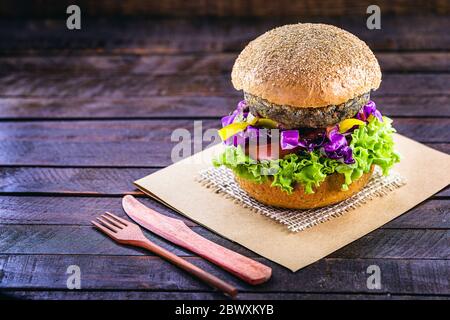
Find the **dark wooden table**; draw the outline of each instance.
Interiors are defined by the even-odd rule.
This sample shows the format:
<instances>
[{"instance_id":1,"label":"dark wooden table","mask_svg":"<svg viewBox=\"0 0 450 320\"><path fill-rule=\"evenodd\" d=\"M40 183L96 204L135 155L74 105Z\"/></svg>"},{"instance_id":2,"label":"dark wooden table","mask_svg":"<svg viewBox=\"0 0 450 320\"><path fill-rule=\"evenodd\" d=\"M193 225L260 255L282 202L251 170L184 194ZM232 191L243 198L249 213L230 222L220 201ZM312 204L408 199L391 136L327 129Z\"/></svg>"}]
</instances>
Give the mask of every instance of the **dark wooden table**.
<instances>
[{"instance_id":1,"label":"dark wooden table","mask_svg":"<svg viewBox=\"0 0 450 320\"><path fill-rule=\"evenodd\" d=\"M294 18L254 18L180 19L84 19L81 31L67 31L64 20L0 20L0 293L6 297L57 299L79 298L138 299L219 299L223 296L164 261L143 251L117 245L91 227L89 221L106 209L125 217L119 201L124 194L134 194L146 204L170 216L179 215L144 196L132 186L132 181L170 164L171 132L176 128L193 129L193 120L203 120L204 129L218 127L220 117L234 108L242 95L231 87L230 70L236 55L248 41L271 27L298 20ZM189 221L189 226L209 239L263 262L273 267L273 278L269 283L256 287L248 286L203 260L149 233L149 238L179 255L238 286L241 299L307 299L311 298L380 299L450 298L450 189L447 188L397 219L312 265L293 273ZM365 28L365 20L359 16L301 19L331 23L343 27L363 38L376 53L383 70L383 85L373 96L382 111L393 118L398 132L450 154L450 18L441 15L419 16L383 15L382 30L371 31ZM81 290L67 290L67 269L72 264L81 268ZM381 290L367 289L367 267L374 264L381 268Z\"/></svg>"}]
</instances>

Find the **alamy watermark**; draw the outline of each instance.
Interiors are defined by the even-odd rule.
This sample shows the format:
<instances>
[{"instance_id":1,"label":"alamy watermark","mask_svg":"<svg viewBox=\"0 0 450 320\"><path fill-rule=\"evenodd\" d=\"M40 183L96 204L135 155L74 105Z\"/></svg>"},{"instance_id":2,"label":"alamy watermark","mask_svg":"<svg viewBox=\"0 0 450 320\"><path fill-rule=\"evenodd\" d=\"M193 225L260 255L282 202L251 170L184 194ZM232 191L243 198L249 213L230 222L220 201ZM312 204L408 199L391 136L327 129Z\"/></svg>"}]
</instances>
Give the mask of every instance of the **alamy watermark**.
<instances>
[{"instance_id":1,"label":"alamy watermark","mask_svg":"<svg viewBox=\"0 0 450 320\"><path fill-rule=\"evenodd\" d=\"M367 288L370 290L379 290L382 288L381 281L381 270L379 266L377 265L371 265L367 267L366 273L369 274L366 281Z\"/></svg>"},{"instance_id":2,"label":"alamy watermark","mask_svg":"<svg viewBox=\"0 0 450 320\"><path fill-rule=\"evenodd\" d=\"M377 5L371 5L367 7L366 12L366 13L371 15L366 19L366 25L369 30L377 30L381 29L381 10L379 6Z\"/></svg>"},{"instance_id":3,"label":"alamy watermark","mask_svg":"<svg viewBox=\"0 0 450 320\"><path fill-rule=\"evenodd\" d=\"M80 30L81 28L81 10L79 6L77 5L71 5L67 7L66 12L66 13L71 15L66 19L66 27L70 30Z\"/></svg>"},{"instance_id":4,"label":"alamy watermark","mask_svg":"<svg viewBox=\"0 0 450 320\"><path fill-rule=\"evenodd\" d=\"M70 274L66 281L66 284L67 288L71 290L76 289L81 289L81 270L79 266L77 265L69 265L66 271L66 274Z\"/></svg>"}]
</instances>

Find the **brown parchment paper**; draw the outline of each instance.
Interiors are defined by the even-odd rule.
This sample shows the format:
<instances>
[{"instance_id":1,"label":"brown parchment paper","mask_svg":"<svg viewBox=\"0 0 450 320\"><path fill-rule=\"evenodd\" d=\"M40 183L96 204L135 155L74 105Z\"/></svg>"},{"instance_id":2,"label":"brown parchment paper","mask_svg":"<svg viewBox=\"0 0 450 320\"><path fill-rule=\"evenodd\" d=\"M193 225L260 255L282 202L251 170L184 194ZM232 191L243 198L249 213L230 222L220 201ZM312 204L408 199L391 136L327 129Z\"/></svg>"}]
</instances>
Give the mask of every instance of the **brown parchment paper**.
<instances>
[{"instance_id":1,"label":"brown parchment paper","mask_svg":"<svg viewBox=\"0 0 450 320\"><path fill-rule=\"evenodd\" d=\"M287 231L285 227L268 218L253 212L249 209L245 208L220 194L215 193L201 185L196 179L200 170L211 166L210 158L221 150L222 146L217 145L139 180L135 181L135 185L145 193L209 229L291 270L296 271L324 257L381 226L405 212L450 184L450 156L400 135L395 134L396 148L402 155L402 161L393 168L408 180L406 184L383 197L374 199L340 217L338 217L304 231L294 233Z\"/></svg>"}]
</instances>

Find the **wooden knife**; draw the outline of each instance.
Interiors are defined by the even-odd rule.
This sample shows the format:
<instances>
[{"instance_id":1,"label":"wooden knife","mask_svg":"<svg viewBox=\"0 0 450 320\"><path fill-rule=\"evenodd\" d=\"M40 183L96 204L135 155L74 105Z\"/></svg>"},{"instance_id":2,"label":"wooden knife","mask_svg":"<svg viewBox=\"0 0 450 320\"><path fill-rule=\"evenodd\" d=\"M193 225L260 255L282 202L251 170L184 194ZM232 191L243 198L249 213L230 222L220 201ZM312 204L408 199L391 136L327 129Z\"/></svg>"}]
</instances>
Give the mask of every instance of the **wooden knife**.
<instances>
[{"instance_id":1,"label":"wooden knife","mask_svg":"<svg viewBox=\"0 0 450 320\"><path fill-rule=\"evenodd\" d=\"M131 195L128 195L123 198L122 203L124 209L129 217L143 227L169 241L193 252L228 271L239 278L250 284L254 285L263 283L270 279L272 272L271 268L263 264L221 246L201 236L193 231L181 220L165 216L142 204Z\"/></svg>"}]
</instances>

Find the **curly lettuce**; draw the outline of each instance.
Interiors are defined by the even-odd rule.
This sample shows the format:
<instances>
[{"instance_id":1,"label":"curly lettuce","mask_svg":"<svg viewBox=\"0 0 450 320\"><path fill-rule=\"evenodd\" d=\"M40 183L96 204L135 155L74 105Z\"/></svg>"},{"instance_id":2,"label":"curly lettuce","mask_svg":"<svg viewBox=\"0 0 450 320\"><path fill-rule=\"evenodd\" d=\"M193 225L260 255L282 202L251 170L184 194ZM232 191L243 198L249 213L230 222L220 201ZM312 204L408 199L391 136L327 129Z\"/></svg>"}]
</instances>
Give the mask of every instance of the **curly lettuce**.
<instances>
[{"instance_id":1,"label":"curly lettuce","mask_svg":"<svg viewBox=\"0 0 450 320\"><path fill-rule=\"evenodd\" d=\"M391 124L392 120L387 117L381 119L371 116L367 124L360 126L351 133L349 146L353 152L354 163L348 165L342 161L327 157L323 150L305 151L286 155L283 159L256 161L245 154L241 146L227 146L225 151L213 160L214 166L224 166L230 169L238 176L256 183L261 183L272 180L271 187L278 187L290 195L296 185L303 186L305 194L314 193L314 187L319 187L328 175L335 173L344 175L342 190L347 190L350 184L359 179L364 173L368 173L374 164L381 168L384 175L388 174L393 165L400 161L400 156L394 149L394 143L392 135L395 131Z\"/></svg>"}]
</instances>

